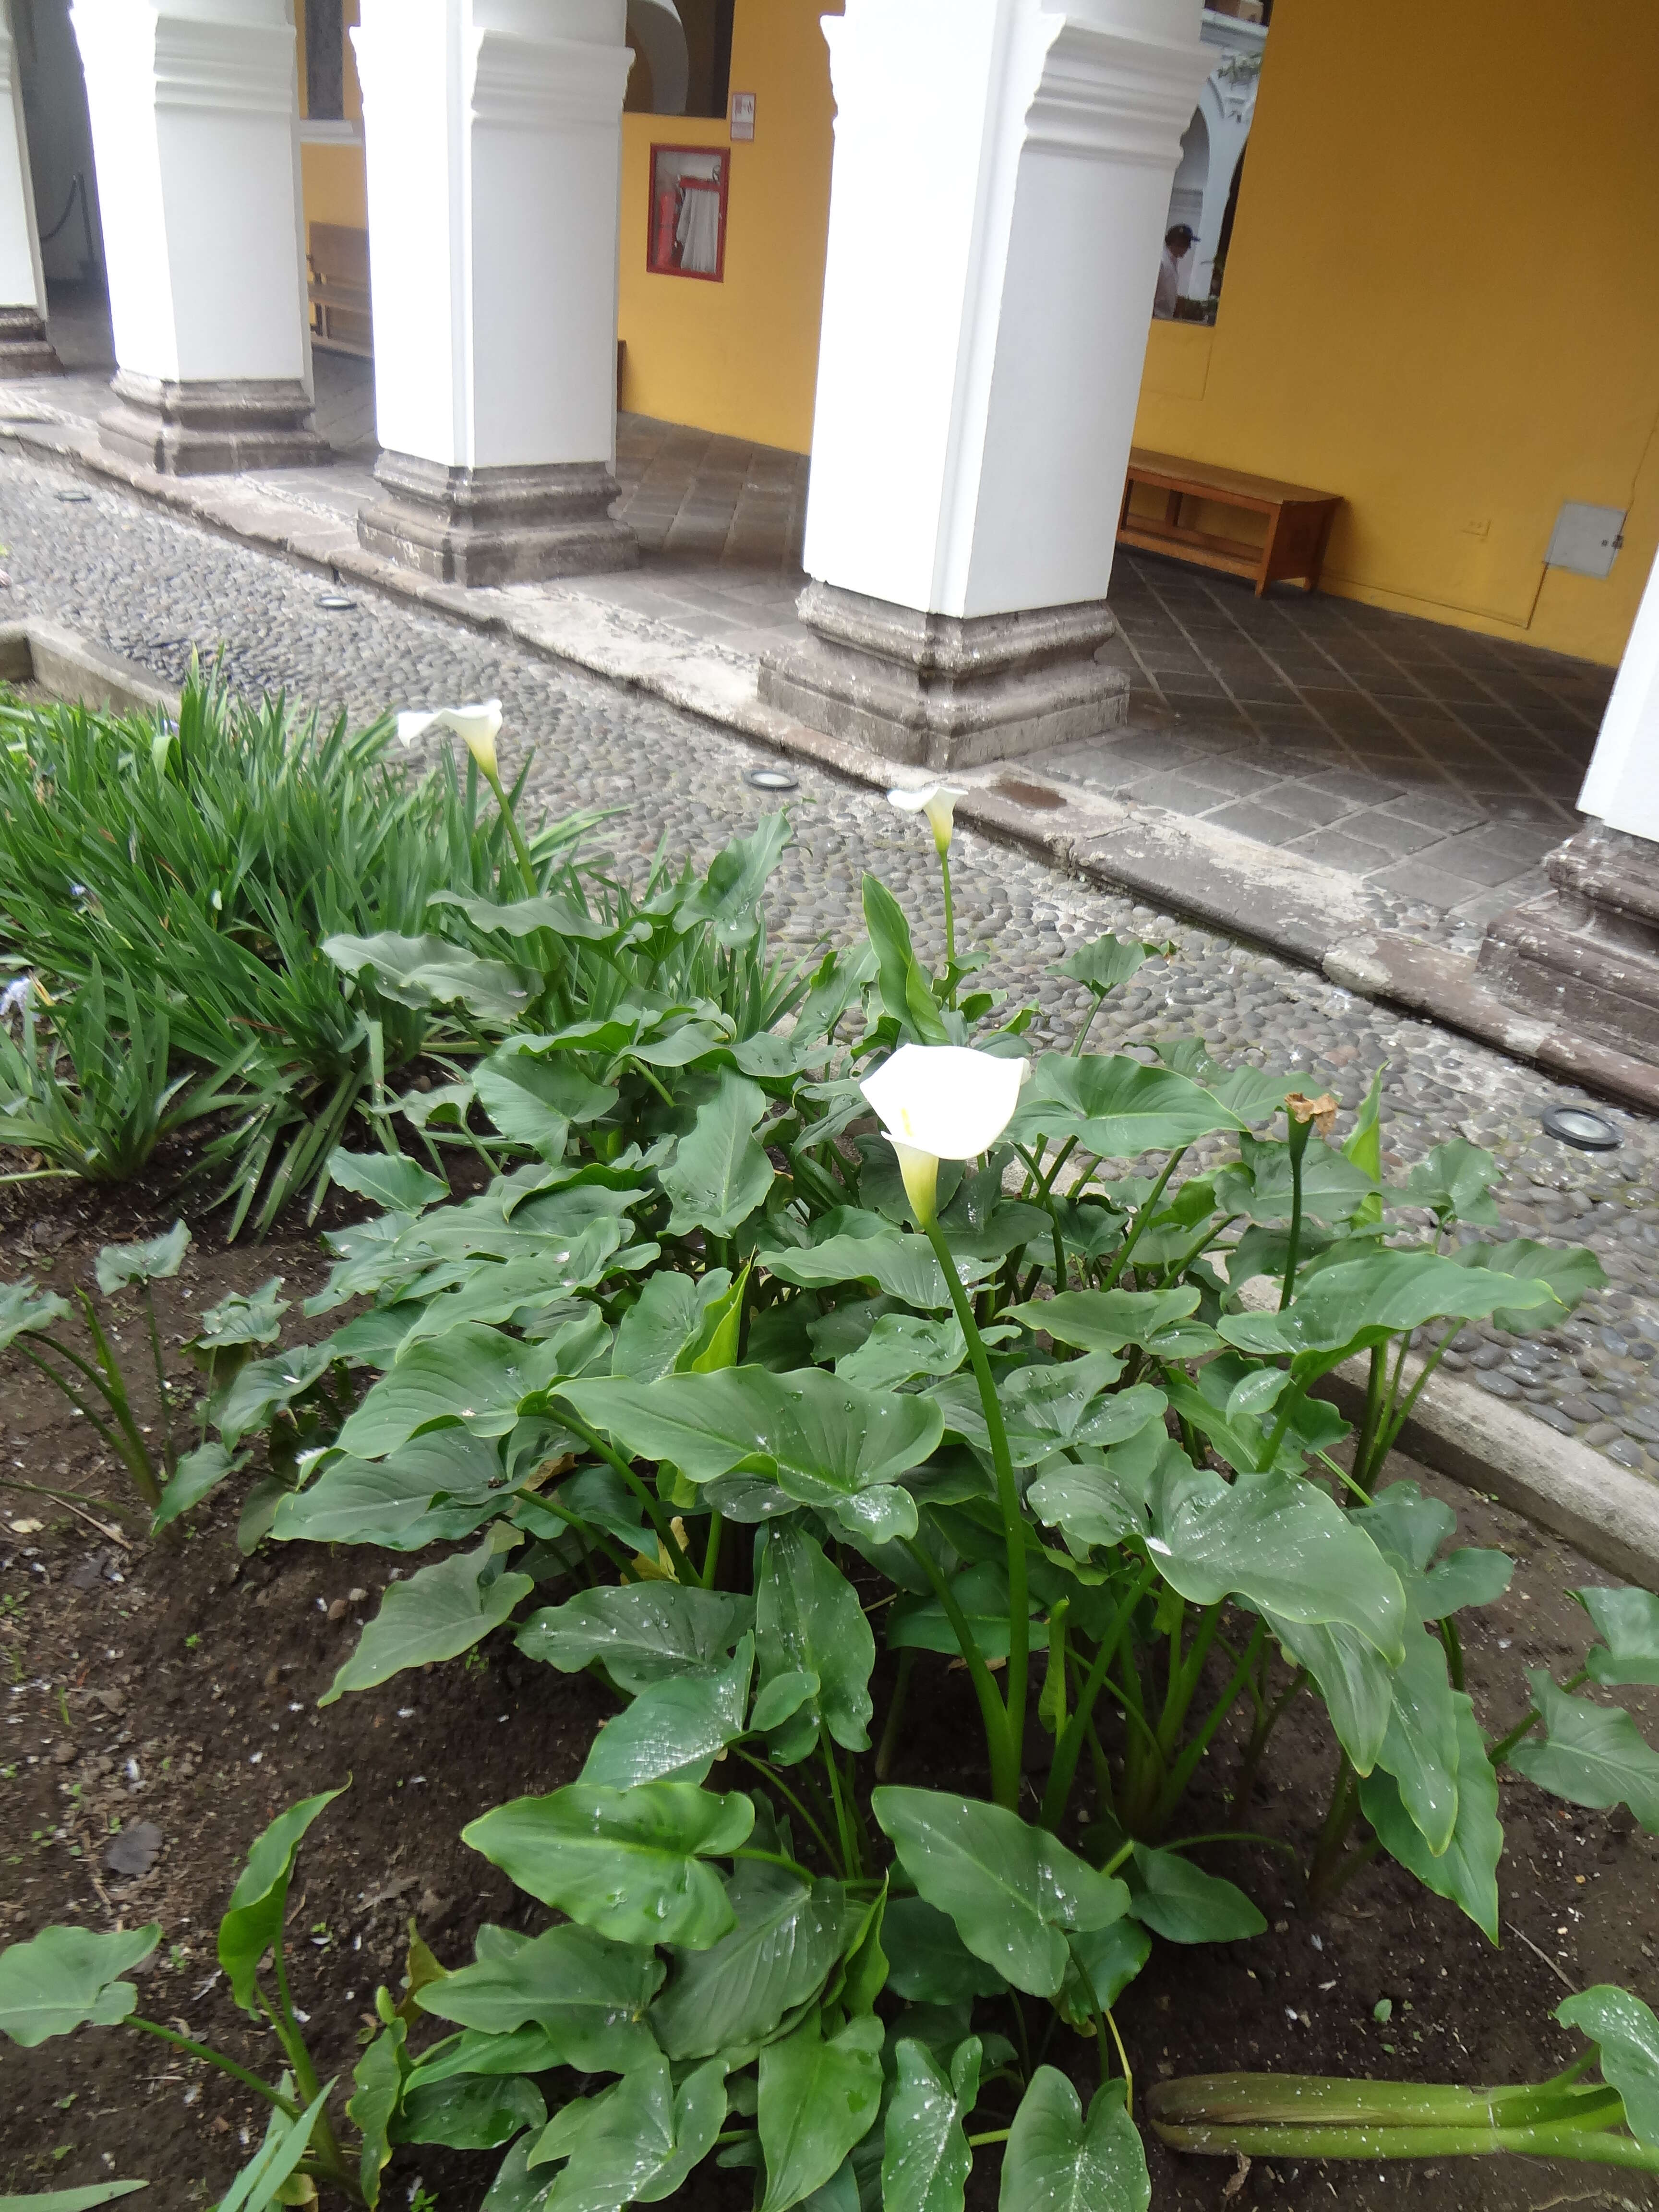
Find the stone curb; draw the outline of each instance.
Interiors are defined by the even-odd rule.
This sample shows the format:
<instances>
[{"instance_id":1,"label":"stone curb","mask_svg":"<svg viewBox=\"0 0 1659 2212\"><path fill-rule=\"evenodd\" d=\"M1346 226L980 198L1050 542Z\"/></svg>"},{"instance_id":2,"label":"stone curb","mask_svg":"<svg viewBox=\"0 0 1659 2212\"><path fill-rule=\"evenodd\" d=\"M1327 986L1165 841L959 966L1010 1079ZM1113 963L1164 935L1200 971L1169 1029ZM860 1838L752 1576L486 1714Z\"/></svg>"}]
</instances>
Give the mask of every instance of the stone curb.
<instances>
[{"instance_id":1,"label":"stone curb","mask_svg":"<svg viewBox=\"0 0 1659 2212\"><path fill-rule=\"evenodd\" d=\"M961 772L957 819L994 842L1011 846L1103 888L1133 896L1313 969L1357 995L1388 1002L1469 1036L1563 1081L1649 1113L1659 1113L1659 1068L1516 1009L1492 990L1472 959L1381 926L1358 879L1303 857L1270 848L1212 824L1054 785L1012 762ZM755 663L567 587L555 598L520 589L469 591L402 569L361 548L353 522L299 490L281 497L254 480L167 478L104 452L91 425L61 420L0 420L0 442L39 460L112 483L217 532L513 643L550 660L574 665L849 781L884 790L916 771L798 723L757 697Z\"/></svg>"}]
</instances>

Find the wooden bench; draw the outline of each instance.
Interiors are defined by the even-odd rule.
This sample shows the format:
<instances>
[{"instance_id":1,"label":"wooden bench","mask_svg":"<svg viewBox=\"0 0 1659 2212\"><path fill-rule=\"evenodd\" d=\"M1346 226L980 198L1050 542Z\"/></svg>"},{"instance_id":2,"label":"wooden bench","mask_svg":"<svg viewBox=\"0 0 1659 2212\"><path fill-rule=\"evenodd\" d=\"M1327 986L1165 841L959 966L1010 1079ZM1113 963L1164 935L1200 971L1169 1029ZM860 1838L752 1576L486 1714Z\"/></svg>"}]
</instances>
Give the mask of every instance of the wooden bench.
<instances>
[{"instance_id":1,"label":"wooden bench","mask_svg":"<svg viewBox=\"0 0 1659 2212\"><path fill-rule=\"evenodd\" d=\"M353 227L313 222L309 227L307 292L312 308L313 344L367 359L373 357L368 244L368 231Z\"/></svg>"},{"instance_id":2,"label":"wooden bench","mask_svg":"<svg viewBox=\"0 0 1659 2212\"><path fill-rule=\"evenodd\" d=\"M1118 543L1183 559L1253 580L1258 597L1278 579L1300 580L1309 592L1316 590L1340 496L1222 467L1135 448L1131 453L1117 534ZM1190 500L1267 516L1267 537L1261 544L1194 528L1182 520L1183 502ZM1139 485L1165 494L1162 517L1131 513L1131 499Z\"/></svg>"}]
</instances>

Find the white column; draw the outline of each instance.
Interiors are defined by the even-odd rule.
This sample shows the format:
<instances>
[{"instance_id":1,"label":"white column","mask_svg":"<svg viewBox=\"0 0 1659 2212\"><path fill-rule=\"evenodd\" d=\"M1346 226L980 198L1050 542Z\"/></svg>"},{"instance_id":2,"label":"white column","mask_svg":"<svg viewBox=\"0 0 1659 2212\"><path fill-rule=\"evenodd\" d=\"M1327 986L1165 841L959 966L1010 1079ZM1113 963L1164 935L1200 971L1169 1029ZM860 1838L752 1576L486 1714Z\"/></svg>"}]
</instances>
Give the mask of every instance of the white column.
<instances>
[{"instance_id":1,"label":"white column","mask_svg":"<svg viewBox=\"0 0 1659 2212\"><path fill-rule=\"evenodd\" d=\"M46 300L14 37L8 0L0 0L0 380L59 373L61 364L45 336Z\"/></svg>"},{"instance_id":2,"label":"white column","mask_svg":"<svg viewBox=\"0 0 1659 2212\"><path fill-rule=\"evenodd\" d=\"M353 37L363 88L380 480L389 496L361 517L364 546L443 579L481 585L634 564L633 535L612 520L622 107L630 58L624 40L625 0L366 0Z\"/></svg>"},{"instance_id":3,"label":"white column","mask_svg":"<svg viewBox=\"0 0 1659 2212\"><path fill-rule=\"evenodd\" d=\"M766 695L820 726L939 767L1091 736L1123 716L1125 684L1091 657L1115 627L1104 606L1158 266L1181 137L1215 58L1200 46L1200 0L849 0L843 17L824 19L838 112L805 563L814 580L800 608L818 643L766 677Z\"/></svg>"},{"instance_id":4,"label":"white column","mask_svg":"<svg viewBox=\"0 0 1659 2212\"><path fill-rule=\"evenodd\" d=\"M83 62L98 178L117 364L117 408L101 422L102 442L124 456L166 472L191 473L326 460L328 450L311 427L312 384L306 289L293 0L74 0L73 21Z\"/></svg>"},{"instance_id":5,"label":"white column","mask_svg":"<svg viewBox=\"0 0 1659 2212\"><path fill-rule=\"evenodd\" d=\"M1580 811L1599 818L1609 828L1659 843L1659 558L1656 559L1613 687L1578 803Z\"/></svg>"}]
</instances>

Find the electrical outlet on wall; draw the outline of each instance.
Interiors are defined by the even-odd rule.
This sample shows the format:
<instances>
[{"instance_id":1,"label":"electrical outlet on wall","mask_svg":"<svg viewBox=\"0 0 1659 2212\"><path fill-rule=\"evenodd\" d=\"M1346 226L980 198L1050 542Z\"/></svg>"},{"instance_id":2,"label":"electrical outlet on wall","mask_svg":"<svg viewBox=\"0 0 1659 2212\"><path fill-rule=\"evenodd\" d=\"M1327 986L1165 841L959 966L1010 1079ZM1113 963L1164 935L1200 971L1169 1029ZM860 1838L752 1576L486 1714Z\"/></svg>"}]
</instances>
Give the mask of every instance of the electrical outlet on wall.
<instances>
[{"instance_id":1,"label":"electrical outlet on wall","mask_svg":"<svg viewBox=\"0 0 1659 2212\"><path fill-rule=\"evenodd\" d=\"M1545 558L1547 564L1596 578L1607 578L1623 541L1622 532L1626 511L1569 501L1563 504Z\"/></svg>"},{"instance_id":2,"label":"electrical outlet on wall","mask_svg":"<svg viewBox=\"0 0 1659 2212\"><path fill-rule=\"evenodd\" d=\"M1483 539L1488 537L1491 527L1491 519L1487 517L1470 517L1465 519L1461 526L1462 532L1474 538Z\"/></svg>"}]
</instances>

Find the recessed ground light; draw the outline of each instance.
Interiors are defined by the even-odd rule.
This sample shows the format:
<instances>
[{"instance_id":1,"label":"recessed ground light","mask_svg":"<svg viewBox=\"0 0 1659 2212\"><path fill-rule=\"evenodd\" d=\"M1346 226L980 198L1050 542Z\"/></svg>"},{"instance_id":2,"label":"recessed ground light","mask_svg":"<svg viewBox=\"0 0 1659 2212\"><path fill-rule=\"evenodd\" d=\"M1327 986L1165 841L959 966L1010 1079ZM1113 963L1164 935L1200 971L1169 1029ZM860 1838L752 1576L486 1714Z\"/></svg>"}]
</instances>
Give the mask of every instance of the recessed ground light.
<instances>
[{"instance_id":1,"label":"recessed ground light","mask_svg":"<svg viewBox=\"0 0 1659 2212\"><path fill-rule=\"evenodd\" d=\"M56 495L60 503L89 503L92 496L89 491L82 489L61 489Z\"/></svg>"},{"instance_id":2,"label":"recessed ground light","mask_svg":"<svg viewBox=\"0 0 1659 2212\"><path fill-rule=\"evenodd\" d=\"M341 593L331 592L320 595L317 603L323 610L330 611L343 611L354 610L357 603L353 598Z\"/></svg>"},{"instance_id":3,"label":"recessed ground light","mask_svg":"<svg viewBox=\"0 0 1659 2212\"><path fill-rule=\"evenodd\" d=\"M1548 1134L1576 1148L1595 1152L1610 1151L1620 1147L1622 1140L1615 1127L1606 1117L1583 1107L1558 1107L1547 1109L1540 1117L1542 1128Z\"/></svg>"},{"instance_id":4,"label":"recessed ground light","mask_svg":"<svg viewBox=\"0 0 1659 2212\"><path fill-rule=\"evenodd\" d=\"M753 788L768 792L792 791L798 788L797 778L785 768L763 767L751 769L745 774L744 781Z\"/></svg>"}]
</instances>

